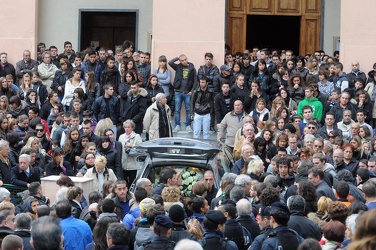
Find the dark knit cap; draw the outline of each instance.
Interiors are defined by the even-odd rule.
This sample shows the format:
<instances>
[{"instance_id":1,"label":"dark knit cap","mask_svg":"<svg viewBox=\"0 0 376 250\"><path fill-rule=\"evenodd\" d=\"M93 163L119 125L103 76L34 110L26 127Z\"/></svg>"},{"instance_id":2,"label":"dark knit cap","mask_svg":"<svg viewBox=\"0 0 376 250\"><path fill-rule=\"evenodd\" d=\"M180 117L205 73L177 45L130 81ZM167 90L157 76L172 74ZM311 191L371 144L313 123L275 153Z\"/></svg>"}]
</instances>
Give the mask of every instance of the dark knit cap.
<instances>
[{"instance_id":1,"label":"dark knit cap","mask_svg":"<svg viewBox=\"0 0 376 250\"><path fill-rule=\"evenodd\" d=\"M185 218L184 211L182 207L180 205L176 204L174 205L172 205L169 210L169 216L173 222L177 223L182 222Z\"/></svg>"}]
</instances>

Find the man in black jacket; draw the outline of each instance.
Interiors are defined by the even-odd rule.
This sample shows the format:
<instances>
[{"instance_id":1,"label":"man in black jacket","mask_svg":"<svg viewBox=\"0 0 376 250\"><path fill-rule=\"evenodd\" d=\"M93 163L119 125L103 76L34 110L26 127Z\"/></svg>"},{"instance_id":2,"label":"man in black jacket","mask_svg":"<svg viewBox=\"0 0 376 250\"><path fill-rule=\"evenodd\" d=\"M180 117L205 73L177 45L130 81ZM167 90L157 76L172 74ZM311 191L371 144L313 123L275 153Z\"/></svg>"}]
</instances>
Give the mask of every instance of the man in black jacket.
<instances>
[{"instance_id":1,"label":"man in black jacket","mask_svg":"<svg viewBox=\"0 0 376 250\"><path fill-rule=\"evenodd\" d=\"M30 241L31 237L31 231L30 233L32 219L31 218L28 214L24 213L19 213L15 218L15 224L16 228L14 234L22 238L24 246L24 250L30 250L34 249L31 247Z\"/></svg>"},{"instance_id":2,"label":"man in black jacket","mask_svg":"<svg viewBox=\"0 0 376 250\"><path fill-rule=\"evenodd\" d=\"M199 88L194 91L191 102L191 117L194 122L194 133L193 138L199 138L200 136L201 128L203 131L203 139L209 139L210 133L209 135L210 123L211 117L210 117L213 107L213 103L214 95L213 90L208 88L208 78L203 75L200 79Z\"/></svg>"},{"instance_id":3,"label":"man in black jacket","mask_svg":"<svg viewBox=\"0 0 376 250\"><path fill-rule=\"evenodd\" d=\"M31 159L29 155L25 154L21 154L19 157L19 165L17 165L11 169L11 181L13 185L29 187L31 182L40 182L40 175L39 168L33 168L30 164Z\"/></svg>"},{"instance_id":4,"label":"man in black jacket","mask_svg":"<svg viewBox=\"0 0 376 250\"><path fill-rule=\"evenodd\" d=\"M321 238L321 229L312 221L307 218L304 214L305 204L305 200L302 196L298 195L290 196L287 201L287 205L289 209L291 214L288 223L289 228L294 230L300 234L304 239L311 238L315 238L318 242Z\"/></svg>"},{"instance_id":5,"label":"man in black jacket","mask_svg":"<svg viewBox=\"0 0 376 250\"><path fill-rule=\"evenodd\" d=\"M212 65L213 58L213 54L209 52L205 54L205 64L200 66L197 76L199 82L202 76L206 76L208 79L208 87L209 89L213 89L213 81L215 76L219 75L219 70L217 66L213 64ZM214 120L215 116L214 112L214 108L211 113L210 130L211 131L215 131Z\"/></svg>"},{"instance_id":6,"label":"man in black jacket","mask_svg":"<svg viewBox=\"0 0 376 250\"><path fill-rule=\"evenodd\" d=\"M134 131L138 134L141 134L143 130L143 121L147 108L147 102L146 95L147 97L147 92L144 88L140 88L137 82L133 82L131 86L130 93L131 94L128 94L124 112L122 119L123 122L129 119L133 121L134 122L136 126ZM121 129L124 130L123 126ZM121 134L123 133L119 133L119 135Z\"/></svg>"},{"instance_id":7,"label":"man in black jacket","mask_svg":"<svg viewBox=\"0 0 376 250\"><path fill-rule=\"evenodd\" d=\"M221 92L216 95L214 99L214 105L216 124L220 124L222 120L228 112L233 111L234 103L234 101L238 99L236 95L232 92L230 90L231 87L229 82L227 81L223 81L221 87Z\"/></svg>"},{"instance_id":8,"label":"man in black jacket","mask_svg":"<svg viewBox=\"0 0 376 250\"><path fill-rule=\"evenodd\" d=\"M176 57L169 61L168 63L175 71L174 87L175 91L174 98L175 96L175 127L173 132L178 132L181 128L180 115L182 103L184 102L186 111L186 124L185 122L187 132L192 132L191 123L190 109L191 101L191 96L193 91L196 87L197 83L196 78L196 71L194 65L188 61L188 59L186 55L183 54L178 57ZM174 63L179 60L179 64Z\"/></svg>"},{"instance_id":9,"label":"man in black jacket","mask_svg":"<svg viewBox=\"0 0 376 250\"><path fill-rule=\"evenodd\" d=\"M173 222L173 226L171 234L171 239L176 243L181 240L184 239L190 239L195 241L197 240L195 236L188 232L187 229L184 224L185 214L184 209L178 204L174 204L176 205L171 206L168 213L170 218Z\"/></svg>"},{"instance_id":10,"label":"man in black jacket","mask_svg":"<svg viewBox=\"0 0 376 250\"><path fill-rule=\"evenodd\" d=\"M110 84L105 84L103 87L104 91L104 95L97 98L93 104L93 112L97 120L98 121L105 118L110 118L113 123L114 127L113 128L115 132L116 130L116 125L119 119L119 111L120 107L119 102L117 97L113 96L114 94L114 87Z\"/></svg>"},{"instance_id":11,"label":"man in black jacket","mask_svg":"<svg viewBox=\"0 0 376 250\"><path fill-rule=\"evenodd\" d=\"M226 218L225 229L223 233L225 238L226 237L230 240L234 241L238 247L239 250L247 249L248 248L244 248L244 243L242 227L236 220L236 206L234 202L229 200L225 200L218 208L218 210L222 212L225 216Z\"/></svg>"},{"instance_id":12,"label":"man in black jacket","mask_svg":"<svg viewBox=\"0 0 376 250\"><path fill-rule=\"evenodd\" d=\"M256 221L249 215L252 213L251 204L248 200L244 199L242 199L238 201L236 205L238 217L236 219L237 223L238 222L244 227L251 233L252 241L260 234L260 228Z\"/></svg>"},{"instance_id":13,"label":"man in black jacket","mask_svg":"<svg viewBox=\"0 0 376 250\"><path fill-rule=\"evenodd\" d=\"M12 75L14 80L16 80L16 75L14 66L10 63L8 63L7 58L7 53L5 52L1 52L0 55L0 77L4 77L9 74L11 74Z\"/></svg>"},{"instance_id":14,"label":"man in black jacket","mask_svg":"<svg viewBox=\"0 0 376 250\"><path fill-rule=\"evenodd\" d=\"M229 82L231 86L235 83L235 78L231 71L231 68L227 65L222 65L220 68L220 72L222 72L213 79L213 83L214 93L217 94L219 93L221 84L225 81Z\"/></svg>"}]
</instances>

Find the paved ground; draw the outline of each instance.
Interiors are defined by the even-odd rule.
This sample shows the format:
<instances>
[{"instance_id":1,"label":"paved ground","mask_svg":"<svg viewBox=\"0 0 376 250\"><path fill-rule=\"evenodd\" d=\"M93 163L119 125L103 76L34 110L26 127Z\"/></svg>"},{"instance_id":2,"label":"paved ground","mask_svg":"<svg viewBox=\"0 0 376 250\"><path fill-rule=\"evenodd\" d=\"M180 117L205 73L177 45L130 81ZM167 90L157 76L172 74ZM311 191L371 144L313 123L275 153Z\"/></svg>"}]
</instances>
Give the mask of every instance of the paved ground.
<instances>
[{"instance_id":1,"label":"paved ground","mask_svg":"<svg viewBox=\"0 0 376 250\"><path fill-rule=\"evenodd\" d=\"M181 122L181 131L174 133L174 137L193 138L193 132L188 133L188 132L185 131L185 123L184 125L185 117L185 109L184 111L182 107ZM217 140L217 138L216 133L211 132L210 137L209 139L213 140ZM175 127L175 121L173 115L171 118L172 129L176 128ZM141 135L142 139L145 141L146 136L144 131ZM193 130L193 120L191 126ZM202 134L201 132L201 137L199 138L202 138Z\"/></svg>"}]
</instances>

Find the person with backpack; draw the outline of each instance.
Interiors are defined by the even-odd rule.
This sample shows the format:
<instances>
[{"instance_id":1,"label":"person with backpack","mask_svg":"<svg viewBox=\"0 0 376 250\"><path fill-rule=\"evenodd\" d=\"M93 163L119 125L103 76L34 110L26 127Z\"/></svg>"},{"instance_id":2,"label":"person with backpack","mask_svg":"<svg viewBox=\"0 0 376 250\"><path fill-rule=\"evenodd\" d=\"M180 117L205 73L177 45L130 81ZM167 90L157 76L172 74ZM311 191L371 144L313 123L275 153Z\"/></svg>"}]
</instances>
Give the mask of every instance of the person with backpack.
<instances>
[{"instance_id":1,"label":"person with backpack","mask_svg":"<svg viewBox=\"0 0 376 250\"><path fill-rule=\"evenodd\" d=\"M144 242L140 248L137 249L139 250L173 250L175 246L175 242L172 241L168 238L171 236L171 232L173 227L173 223L171 219L167 216L163 215L159 215L155 217L153 227L153 232L157 235L150 240L145 242Z\"/></svg>"},{"instance_id":2,"label":"person with backpack","mask_svg":"<svg viewBox=\"0 0 376 250\"><path fill-rule=\"evenodd\" d=\"M266 238L263 242L261 246L261 250L283 249L284 250L296 250L298 247L304 240L296 231L290 229L287 225L290 218L290 212L288 208L284 203L279 202L275 202L271 205L270 216L270 225L273 229L266 234Z\"/></svg>"},{"instance_id":3,"label":"person with backpack","mask_svg":"<svg viewBox=\"0 0 376 250\"><path fill-rule=\"evenodd\" d=\"M231 200L225 200L218 208L218 210L222 212L225 216L227 221L226 220L225 227L224 236L230 240L234 241L238 247L239 250L246 250L250 246L252 239L250 232L238 222L236 220L237 211L235 202Z\"/></svg>"},{"instance_id":4,"label":"person with backpack","mask_svg":"<svg viewBox=\"0 0 376 250\"><path fill-rule=\"evenodd\" d=\"M261 246L263 242L268 234L272 229L270 226L270 214L271 206L263 206L259 208L257 216L258 220L257 222L261 231L259 235L254 239L251 245L250 250L257 250L261 249Z\"/></svg>"},{"instance_id":5,"label":"person with backpack","mask_svg":"<svg viewBox=\"0 0 376 250\"><path fill-rule=\"evenodd\" d=\"M221 211L217 210L210 210L205 214L204 221L205 232L204 233L204 237L201 241L201 244L204 250L239 250L235 242L226 239L223 235L225 229L226 217Z\"/></svg>"}]
</instances>

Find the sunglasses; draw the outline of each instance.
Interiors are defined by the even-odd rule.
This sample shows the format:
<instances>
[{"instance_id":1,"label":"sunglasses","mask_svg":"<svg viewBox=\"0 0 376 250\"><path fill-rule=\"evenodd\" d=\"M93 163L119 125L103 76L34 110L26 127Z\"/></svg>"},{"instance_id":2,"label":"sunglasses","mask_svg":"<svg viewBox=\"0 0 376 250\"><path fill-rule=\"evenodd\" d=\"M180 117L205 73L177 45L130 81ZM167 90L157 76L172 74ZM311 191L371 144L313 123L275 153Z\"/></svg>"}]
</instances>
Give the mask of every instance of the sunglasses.
<instances>
[{"instance_id":1,"label":"sunglasses","mask_svg":"<svg viewBox=\"0 0 376 250\"><path fill-rule=\"evenodd\" d=\"M308 127L308 129L315 129L315 127Z\"/></svg>"},{"instance_id":2,"label":"sunglasses","mask_svg":"<svg viewBox=\"0 0 376 250\"><path fill-rule=\"evenodd\" d=\"M36 129L37 132L43 132L45 130L43 129Z\"/></svg>"},{"instance_id":3,"label":"sunglasses","mask_svg":"<svg viewBox=\"0 0 376 250\"><path fill-rule=\"evenodd\" d=\"M336 137L334 136L330 136L328 137L334 139Z\"/></svg>"}]
</instances>

